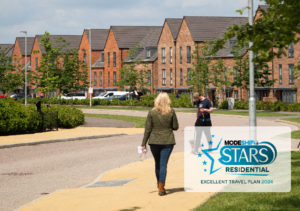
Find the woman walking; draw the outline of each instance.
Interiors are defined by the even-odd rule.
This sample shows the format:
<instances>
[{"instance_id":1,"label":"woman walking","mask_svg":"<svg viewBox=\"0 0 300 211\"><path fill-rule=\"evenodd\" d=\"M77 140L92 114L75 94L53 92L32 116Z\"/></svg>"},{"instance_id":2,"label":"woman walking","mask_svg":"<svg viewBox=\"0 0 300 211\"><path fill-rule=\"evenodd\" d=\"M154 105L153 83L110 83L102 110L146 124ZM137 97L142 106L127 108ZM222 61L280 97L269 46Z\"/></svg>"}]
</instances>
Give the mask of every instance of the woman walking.
<instances>
[{"instance_id":1,"label":"woman walking","mask_svg":"<svg viewBox=\"0 0 300 211\"><path fill-rule=\"evenodd\" d=\"M174 110L170 106L170 99L167 93L160 93L156 98L154 103L154 107L148 114L145 127L145 131L143 141L141 146L142 146L143 151L146 151L146 147L147 141L150 146L151 151L155 160L155 173L156 175L159 194L161 196L166 194L165 187L164 189L165 184L167 169L167 164L171 153L175 144L175 140L174 136L173 131L178 129L178 122L176 114Z\"/></svg>"}]
</instances>

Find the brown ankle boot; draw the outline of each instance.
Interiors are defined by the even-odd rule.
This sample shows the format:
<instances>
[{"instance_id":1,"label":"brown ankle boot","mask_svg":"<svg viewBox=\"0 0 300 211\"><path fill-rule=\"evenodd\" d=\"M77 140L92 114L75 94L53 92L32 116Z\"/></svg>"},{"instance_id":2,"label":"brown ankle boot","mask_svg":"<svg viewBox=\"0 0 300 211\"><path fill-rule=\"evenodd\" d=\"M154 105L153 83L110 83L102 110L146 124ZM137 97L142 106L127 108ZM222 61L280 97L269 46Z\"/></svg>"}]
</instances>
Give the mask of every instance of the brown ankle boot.
<instances>
[{"instance_id":1,"label":"brown ankle boot","mask_svg":"<svg viewBox=\"0 0 300 211\"><path fill-rule=\"evenodd\" d=\"M166 195L166 192L164 187L165 185L166 184L162 182L158 182L158 189L159 193L157 193L161 196Z\"/></svg>"}]
</instances>

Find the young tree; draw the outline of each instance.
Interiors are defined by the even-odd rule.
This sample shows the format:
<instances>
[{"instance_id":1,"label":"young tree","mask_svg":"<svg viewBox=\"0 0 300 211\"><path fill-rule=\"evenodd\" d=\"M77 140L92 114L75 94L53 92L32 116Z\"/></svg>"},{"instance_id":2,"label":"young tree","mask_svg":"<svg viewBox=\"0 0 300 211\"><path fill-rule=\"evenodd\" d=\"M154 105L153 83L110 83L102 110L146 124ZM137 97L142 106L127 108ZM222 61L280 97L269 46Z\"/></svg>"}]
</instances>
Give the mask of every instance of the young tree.
<instances>
[{"instance_id":1,"label":"young tree","mask_svg":"<svg viewBox=\"0 0 300 211\"><path fill-rule=\"evenodd\" d=\"M222 59L218 59L216 63L217 64L212 64L210 68L213 74L212 83L216 88L217 89L217 93L221 95L223 101L225 100L226 92L227 89L228 91L228 88L231 88L232 82L229 77L232 75L229 68L226 67L223 60Z\"/></svg>"},{"instance_id":2,"label":"young tree","mask_svg":"<svg viewBox=\"0 0 300 211\"><path fill-rule=\"evenodd\" d=\"M0 47L0 90L5 93L9 93L9 92L13 91L19 87L24 86L23 77L23 76L13 64L12 66L12 61L11 56L7 56L6 53L7 49L1 49Z\"/></svg>"},{"instance_id":3,"label":"young tree","mask_svg":"<svg viewBox=\"0 0 300 211\"><path fill-rule=\"evenodd\" d=\"M130 48L127 59L130 63L126 63L123 61L122 67L120 70L120 79L118 83L118 84L122 90L126 87L124 86L129 86L129 91L131 92L138 89L138 88L142 91L147 90L148 84L146 80L147 74L146 69L146 65L141 62L140 59L136 59L137 54L139 53L139 49L138 46L137 46L131 49ZM137 67L140 66L141 64L144 68L140 70L137 70Z\"/></svg>"},{"instance_id":4,"label":"young tree","mask_svg":"<svg viewBox=\"0 0 300 211\"><path fill-rule=\"evenodd\" d=\"M189 69L189 73L188 77L187 84L192 86L194 90L195 91L204 95L208 94L207 93L208 87L211 81L213 74L210 70L209 72L210 65L212 60L211 59L212 54L209 45L208 46L207 43L200 47L198 45L193 53L193 68Z\"/></svg>"},{"instance_id":5,"label":"young tree","mask_svg":"<svg viewBox=\"0 0 300 211\"><path fill-rule=\"evenodd\" d=\"M50 35L47 31L42 37L40 43L45 49L45 54L43 54L38 68L38 72L37 76L39 87L37 90L39 90L46 94L50 92L56 92L57 90L61 93L67 93L79 90L86 89L87 85L87 69L83 62L79 60L77 51L74 49L70 50L66 50L66 47L70 44L61 38L57 40L57 47L53 47L53 44L50 39Z\"/></svg>"}]
</instances>

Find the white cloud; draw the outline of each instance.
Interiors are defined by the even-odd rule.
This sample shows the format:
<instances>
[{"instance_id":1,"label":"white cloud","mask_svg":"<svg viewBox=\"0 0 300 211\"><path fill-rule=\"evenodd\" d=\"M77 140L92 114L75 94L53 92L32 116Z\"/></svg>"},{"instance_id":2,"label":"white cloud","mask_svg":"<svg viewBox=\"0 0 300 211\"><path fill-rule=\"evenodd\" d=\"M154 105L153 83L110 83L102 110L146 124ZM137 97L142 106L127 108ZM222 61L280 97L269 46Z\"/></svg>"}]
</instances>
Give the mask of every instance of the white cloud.
<instances>
[{"instance_id":1,"label":"white cloud","mask_svg":"<svg viewBox=\"0 0 300 211\"><path fill-rule=\"evenodd\" d=\"M25 0L0 0L1 8L4 8L0 14L0 43L13 43L16 36L23 36L18 32L21 30L27 30L29 35L42 34L47 31L53 34L81 34L84 28L109 28L110 25L162 25L166 17L180 17L190 15L201 15L205 16L209 15L220 16L239 16L235 11L247 5L247 0L153 0L83 0ZM256 5L259 0L255 0Z\"/></svg>"}]
</instances>

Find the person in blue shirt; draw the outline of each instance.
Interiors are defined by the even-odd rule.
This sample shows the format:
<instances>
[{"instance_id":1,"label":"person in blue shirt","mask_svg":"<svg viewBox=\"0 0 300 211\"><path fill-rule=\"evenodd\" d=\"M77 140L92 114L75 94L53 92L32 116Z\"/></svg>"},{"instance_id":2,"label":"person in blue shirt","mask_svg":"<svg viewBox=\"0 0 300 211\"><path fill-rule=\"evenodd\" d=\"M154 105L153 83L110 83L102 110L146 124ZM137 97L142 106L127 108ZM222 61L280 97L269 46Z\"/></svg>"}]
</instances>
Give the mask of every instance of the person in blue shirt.
<instances>
[{"instance_id":1,"label":"person in blue shirt","mask_svg":"<svg viewBox=\"0 0 300 211\"><path fill-rule=\"evenodd\" d=\"M207 143L208 147L211 148L211 144L208 143L211 141L211 135L210 128L212 125L212 123L210 115L213 111L213 109L210 101L202 95L198 93L195 93L194 96L195 101L194 104L197 108L197 118L195 123L196 137L193 144L192 145L193 147L192 152L197 155L200 145L200 144L202 137L202 133L204 133Z\"/></svg>"}]
</instances>

